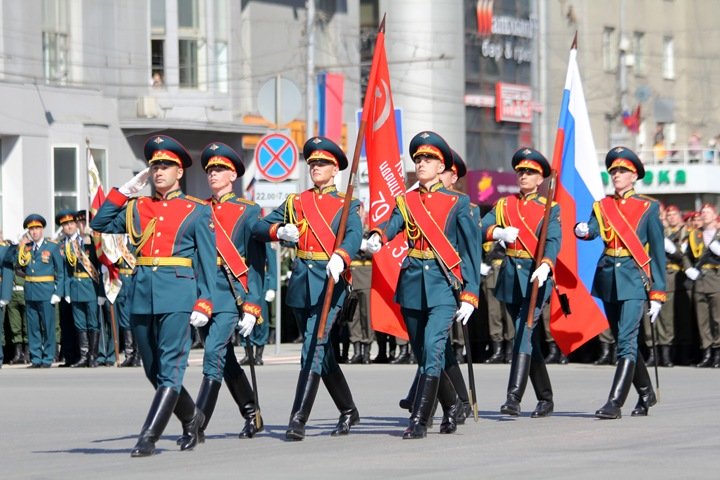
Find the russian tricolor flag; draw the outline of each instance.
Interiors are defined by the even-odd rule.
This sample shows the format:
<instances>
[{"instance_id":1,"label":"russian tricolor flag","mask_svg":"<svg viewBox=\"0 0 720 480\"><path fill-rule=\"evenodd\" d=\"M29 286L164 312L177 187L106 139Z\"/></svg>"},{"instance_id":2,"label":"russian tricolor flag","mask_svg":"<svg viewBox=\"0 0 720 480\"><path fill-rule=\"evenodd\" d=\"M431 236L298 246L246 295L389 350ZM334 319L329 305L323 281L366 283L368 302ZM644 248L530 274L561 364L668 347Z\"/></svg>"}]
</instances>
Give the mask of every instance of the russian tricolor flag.
<instances>
[{"instance_id":1,"label":"russian tricolor flag","mask_svg":"<svg viewBox=\"0 0 720 480\"><path fill-rule=\"evenodd\" d=\"M551 332L557 344L564 353L568 354L596 336L608 327L602 303L590 294L596 263L602 252L603 244L601 240L583 241L576 239L573 227L579 222L586 222L590 216L593 202L605 196L576 57L577 49L574 41L571 51L562 102L553 158L553 169L559 172L556 199L561 208L560 218L563 231L563 242L554 273L558 288L569 297L571 310L569 315L564 315L557 298L553 297L551 305Z\"/></svg>"}]
</instances>

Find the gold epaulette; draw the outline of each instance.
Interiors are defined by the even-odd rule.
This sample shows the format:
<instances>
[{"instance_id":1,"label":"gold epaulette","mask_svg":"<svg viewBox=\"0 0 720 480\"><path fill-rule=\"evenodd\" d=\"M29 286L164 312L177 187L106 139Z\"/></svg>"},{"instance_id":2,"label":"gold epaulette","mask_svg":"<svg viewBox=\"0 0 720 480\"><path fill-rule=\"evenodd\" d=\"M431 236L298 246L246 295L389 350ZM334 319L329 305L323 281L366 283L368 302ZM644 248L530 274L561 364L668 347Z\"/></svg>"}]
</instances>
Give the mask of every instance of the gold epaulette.
<instances>
[{"instance_id":1,"label":"gold epaulette","mask_svg":"<svg viewBox=\"0 0 720 480\"><path fill-rule=\"evenodd\" d=\"M251 200L245 198L243 197L237 196L233 199L240 203L243 203L249 205L257 205L257 203Z\"/></svg>"},{"instance_id":2,"label":"gold epaulette","mask_svg":"<svg viewBox=\"0 0 720 480\"><path fill-rule=\"evenodd\" d=\"M547 201L547 198L542 196L538 196L538 201L544 205L546 205ZM553 207L559 204L555 201L553 201L552 204Z\"/></svg>"},{"instance_id":3,"label":"gold epaulette","mask_svg":"<svg viewBox=\"0 0 720 480\"><path fill-rule=\"evenodd\" d=\"M208 203L204 200L190 195L186 195L185 194L184 199L200 204L206 204Z\"/></svg>"},{"instance_id":4,"label":"gold epaulette","mask_svg":"<svg viewBox=\"0 0 720 480\"><path fill-rule=\"evenodd\" d=\"M656 198L643 194L636 194L636 196L655 203L659 203L659 202Z\"/></svg>"}]
</instances>

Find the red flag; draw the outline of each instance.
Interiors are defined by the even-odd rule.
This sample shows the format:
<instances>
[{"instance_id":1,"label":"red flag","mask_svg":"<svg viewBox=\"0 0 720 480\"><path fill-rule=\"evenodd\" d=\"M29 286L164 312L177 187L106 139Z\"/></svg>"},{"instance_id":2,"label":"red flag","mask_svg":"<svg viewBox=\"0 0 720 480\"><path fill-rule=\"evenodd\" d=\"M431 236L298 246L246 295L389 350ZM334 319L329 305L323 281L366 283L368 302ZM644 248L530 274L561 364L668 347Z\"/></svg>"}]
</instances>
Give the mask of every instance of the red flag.
<instances>
[{"instance_id":1,"label":"red flag","mask_svg":"<svg viewBox=\"0 0 720 480\"><path fill-rule=\"evenodd\" d=\"M402 163L398 143L388 67L384 43L384 18L377 36L369 80L362 112L362 119L365 123L365 143L369 177L370 205L369 221L371 229L383 222L387 221L395 205L394 198L405 192ZM400 271L400 266L407 253L407 241L403 232L373 256L372 286L370 297L371 321L373 329L406 339L408 334L398 306L393 299Z\"/></svg>"},{"instance_id":2,"label":"red flag","mask_svg":"<svg viewBox=\"0 0 720 480\"><path fill-rule=\"evenodd\" d=\"M622 119L623 124L627 127L629 131L635 134L639 133L640 125L641 121L640 114L640 106L639 104L631 115L629 112L623 112Z\"/></svg>"}]
</instances>

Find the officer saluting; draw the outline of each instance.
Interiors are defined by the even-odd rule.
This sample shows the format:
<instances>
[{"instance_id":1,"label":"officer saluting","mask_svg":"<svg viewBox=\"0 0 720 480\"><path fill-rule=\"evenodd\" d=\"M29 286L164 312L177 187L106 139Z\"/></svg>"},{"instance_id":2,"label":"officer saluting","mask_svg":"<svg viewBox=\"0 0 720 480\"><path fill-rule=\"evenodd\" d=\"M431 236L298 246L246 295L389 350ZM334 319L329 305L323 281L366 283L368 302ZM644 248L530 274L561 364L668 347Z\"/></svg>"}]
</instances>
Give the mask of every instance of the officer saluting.
<instances>
[{"instance_id":1,"label":"officer saluting","mask_svg":"<svg viewBox=\"0 0 720 480\"><path fill-rule=\"evenodd\" d=\"M91 223L92 229L105 233L128 233L137 255L132 294L131 321L147 378L157 390L137 443L130 454L135 458L154 454L155 445L174 410L182 423L185 440L181 444L181 450L191 449L197 444L199 430L204 421L204 416L182 385L190 348L190 324L201 326L207 323L212 313L211 299L215 290L216 267L215 239L211 226L211 210L203 201L185 195L180 189L179 181L192 161L184 147L171 137L161 135L148 139L143 152L151 165L120 188L112 190ZM128 198L144 188L150 176L156 192L152 197Z\"/></svg>"},{"instance_id":2,"label":"officer saluting","mask_svg":"<svg viewBox=\"0 0 720 480\"><path fill-rule=\"evenodd\" d=\"M21 238L18 248L18 264L26 269L25 288L26 317L28 325L28 339L30 354L31 368L49 368L55 356L56 342L54 305L59 303L64 291L65 274L63 262L58 246L55 242L44 239L43 236L46 220L38 214L30 214L24 221L23 226L29 232Z\"/></svg>"},{"instance_id":3,"label":"officer saluting","mask_svg":"<svg viewBox=\"0 0 720 480\"><path fill-rule=\"evenodd\" d=\"M240 333L246 337L250 334L257 320L261 318L261 300L265 259L265 245L252 238L252 228L260 216L260 207L253 202L237 196L232 190L233 182L244 174L245 169L240 157L231 147L219 142L208 145L201 153L202 165L207 174L208 183L213 195L208 201L212 208L216 235L217 263L215 274L216 289L213 299L213 313L210 323L198 329L204 342L203 378L197 397L197 406L205 415L205 420L200 429L200 441L203 441L204 433L215 407L223 378L245 421L245 425L240 434L240 438L252 438L256 432L263 430L262 419L255 420L259 414L251 386L235 355L231 339L236 326L240 326ZM242 319L238 318L238 304L242 304Z\"/></svg>"},{"instance_id":4,"label":"officer saluting","mask_svg":"<svg viewBox=\"0 0 720 480\"><path fill-rule=\"evenodd\" d=\"M346 295L347 278L341 274L349 268L352 256L359 250L362 238L362 226L358 211L360 203L357 199L346 199L336 188L333 177L348 166L346 155L335 143L325 137L312 137L303 146L303 155L307 162L314 187L298 195L290 195L283 204L257 223L253 231L256 237L264 242L281 240L297 244L297 252L287 290L286 303L292 309L300 330L304 336L301 358L301 369L286 438L290 440L302 440L305 435L305 426L312 408L321 377L341 415L331 435L347 435L352 425L359 423L359 414L344 376L328 340L330 330L340 311ZM318 325L324 301L326 280L331 274L336 282L323 336L318 340ZM333 250L344 201L351 201L344 239L339 249Z\"/></svg>"},{"instance_id":5,"label":"officer saluting","mask_svg":"<svg viewBox=\"0 0 720 480\"><path fill-rule=\"evenodd\" d=\"M537 321L528 329L527 321L529 309L533 307L533 319L538 319L552 291L550 275L560 249L561 242L560 207L556 204L551 205L544 257L538 266L533 263L543 222L547 199L538 193L538 188L551 173L550 165L541 153L531 148L521 148L513 155L512 164L517 176L520 193L501 198L493 209L484 216L482 222L485 241L497 240L504 241L507 255L501 266L495 289L495 297L506 305L510 316L514 319L515 331L512 360L506 400L501 407L501 413L516 416L520 415L522 397L530 377L538 402L535 409L531 414L532 418L545 417L551 414L554 408L552 387L537 337L533 335ZM534 280L538 281L538 300L536 305L529 305Z\"/></svg>"},{"instance_id":6,"label":"officer saluting","mask_svg":"<svg viewBox=\"0 0 720 480\"><path fill-rule=\"evenodd\" d=\"M367 242L368 251L375 254L384 242L391 240L404 229L407 233L409 252L402 265L394 300L399 303L418 362L420 373L408 427L402 438L411 439L425 438L427 431L427 425L437 398L443 409L443 418L440 428L441 433L454 433L457 428L457 419L463 406L448 375L444 372L446 349L449 333L453 320L467 322L478 305L480 250L478 246L478 228L470 213L470 202L467 196L445 188L440 178L442 172L453 168L453 154L447 143L436 133L427 131L417 134L411 141L409 151L416 165L416 173L420 186L396 198L396 206L387 222L372 234Z\"/></svg>"},{"instance_id":7,"label":"officer saluting","mask_svg":"<svg viewBox=\"0 0 720 480\"><path fill-rule=\"evenodd\" d=\"M615 147L606 154L605 164L616 192L593 204L593 213L588 223L582 222L575 225L575 234L579 239L590 240L600 236L606 247L598 262L591 294L603 301L607 318L617 342L618 363L607 403L596 412L595 416L602 419L616 419L621 417L621 409L629 392L630 384L634 384L639 394L639 400L631 415L647 415L649 407L656 403L656 398L644 360L638 353L638 329L648 303L651 322L655 321L665 300L665 258L663 226L659 217L659 203L652 198L636 194L633 188L634 181L644 178L645 171L641 161L633 151L624 147Z\"/></svg>"}]
</instances>

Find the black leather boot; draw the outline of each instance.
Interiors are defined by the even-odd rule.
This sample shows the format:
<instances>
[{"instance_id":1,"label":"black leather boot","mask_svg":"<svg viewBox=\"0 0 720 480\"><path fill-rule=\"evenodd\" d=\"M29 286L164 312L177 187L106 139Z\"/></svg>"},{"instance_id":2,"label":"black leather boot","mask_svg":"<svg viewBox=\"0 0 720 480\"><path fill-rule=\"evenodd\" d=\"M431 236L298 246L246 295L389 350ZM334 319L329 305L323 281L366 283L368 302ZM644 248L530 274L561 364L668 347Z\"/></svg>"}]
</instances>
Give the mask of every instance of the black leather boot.
<instances>
[{"instance_id":1,"label":"black leather boot","mask_svg":"<svg viewBox=\"0 0 720 480\"><path fill-rule=\"evenodd\" d=\"M717 347L712 350L714 350L713 357L713 368L720 368L720 347Z\"/></svg>"},{"instance_id":2,"label":"black leather boot","mask_svg":"<svg viewBox=\"0 0 720 480\"><path fill-rule=\"evenodd\" d=\"M14 356L8 363L9 364L20 364L24 363L23 355L22 344L14 344L15 351L15 355Z\"/></svg>"},{"instance_id":3,"label":"black leather boot","mask_svg":"<svg viewBox=\"0 0 720 480\"><path fill-rule=\"evenodd\" d=\"M390 362L387 353L387 339L385 335L377 333L378 355L371 361L374 363L384 364Z\"/></svg>"},{"instance_id":4,"label":"black leather boot","mask_svg":"<svg viewBox=\"0 0 720 480\"><path fill-rule=\"evenodd\" d=\"M601 419L617 419L621 418L621 409L627 397L634 376L635 364L633 361L627 358L619 358L609 397L605 405L595 412L595 416Z\"/></svg>"},{"instance_id":5,"label":"black leather boot","mask_svg":"<svg viewBox=\"0 0 720 480\"><path fill-rule=\"evenodd\" d=\"M320 381L320 375L314 372L306 372L301 370L299 378L293 407L290 419L286 433L286 439L297 441L303 440L305 436L305 427L316 396Z\"/></svg>"},{"instance_id":6,"label":"black leather boot","mask_svg":"<svg viewBox=\"0 0 720 480\"><path fill-rule=\"evenodd\" d=\"M492 348L493 354L487 359L486 359L484 363L489 364L496 364L503 363L504 359L503 348L502 340L501 342L492 342Z\"/></svg>"},{"instance_id":7,"label":"black leather boot","mask_svg":"<svg viewBox=\"0 0 720 480\"><path fill-rule=\"evenodd\" d=\"M557 346L557 344L553 341L548 342L548 354L545 358L545 363L547 364L558 363L560 356L560 351Z\"/></svg>"},{"instance_id":8,"label":"black leather boot","mask_svg":"<svg viewBox=\"0 0 720 480\"><path fill-rule=\"evenodd\" d=\"M661 345L660 348L661 361L661 365L667 367L674 367L674 364L672 360L672 345Z\"/></svg>"},{"instance_id":9,"label":"black leather boot","mask_svg":"<svg viewBox=\"0 0 720 480\"><path fill-rule=\"evenodd\" d=\"M354 342L352 343L353 347L353 354L351 358L347 361L347 363L352 364L358 364L362 362L362 344L359 342Z\"/></svg>"},{"instance_id":10,"label":"black leather boot","mask_svg":"<svg viewBox=\"0 0 720 480\"><path fill-rule=\"evenodd\" d=\"M596 365L606 365L611 363L611 344L603 342L600 342L601 352L600 356L597 360L593 362Z\"/></svg>"},{"instance_id":11,"label":"black leather boot","mask_svg":"<svg viewBox=\"0 0 720 480\"><path fill-rule=\"evenodd\" d=\"M457 429L457 417L463 409L463 404L458 395L449 377L445 372L441 372L438 390L438 399L443 411L443 416L440 427L440 433L445 434L455 433Z\"/></svg>"},{"instance_id":12,"label":"black leather boot","mask_svg":"<svg viewBox=\"0 0 720 480\"><path fill-rule=\"evenodd\" d=\"M250 357L248 357L247 352L239 362L240 365L245 366L249 365L250 363ZM252 344L249 348L252 350L253 348ZM244 349L243 349L246 352L248 351Z\"/></svg>"},{"instance_id":13,"label":"black leather boot","mask_svg":"<svg viewBox=\"0 0 720 480\"><path fill-rule=\"evenodd\" d=\"M395 359L394 359L389 363L393 364L406 364L410 363L410 356L409 351L407 343L406 345L399 345L399 352Z\"/></svg>"},{"instance_id":14,"label":"black leather boot","mask_svg":"<svg viewBox=\"0 0 720 480\"><path fill-rule=\"evenodd\" d=\"M506 402L500 408L501 413L513 416L519 416L521 412L521 408L520 404L527 384L531 361L531 355L524 353L518 353L511 366L509 381L508 385Z\"/></svg>"},{"instance_id":15,"label":"black leather boot","mask_svg":"<svg viewBox=\"0 0 720 480\"><path fill-rule=\"evenodd\" d=\"M255 364L256 366L260 366L264 365L263 355L264 353L264 345L260 345L255 348L254 356Z\"/></svg>"},{"instance_id":16,"label":"black leather boot","mask_svg":"<svg viewBox=\"0 0 720 480\"><path fill-rule=\"evenodd\" d=\"M419 377L417 392L415 396L413 407L413 412L410 417L409 424L403 435L403 439L416 439L425 438L427 434L427 425L433 409L437 396L439 381L438 377L432 377L424 374Z\"/></svg>"},{"instance_id":17,"label":"black leather boot","mask_svg":"<svg viewBox=\"0 0 720 480\"><path fill-rule=\"evenodd\" d=\"M88 332L89 349L88 362L88 367L92 368L96 368L98 365L97 360L98 354L99 338L100 332L98 331L92 330Z\"/></svg>"},{"instance_id":18,"label":"black leather boot","mask_svg":"<svg viewBox=\"0 0 720 480\"><path fill-rule=\"evenodd\" d=\"M370 357L371 344L367 344L363 343L362 345L361 343L362 355L362 364L371 364Z\"/></svg>"},{"instance_id":19,"label":"black leather boot","mask_svg":"<svg viewBox=\"0 0 720 480\"><path fill-rule=\"evenodd\" d=\"M182 424L183 434L181 438L182 442L179 442L181 450L188 450L192 449L200 442L204 442L204 436L200 437L200 430L205 422L205 415L195 404L190 395L184 387L182 387L175 407L174 412Z\"/></svg>"},{"instance_id":20,"label":"black leather boot","mask_svg":"<svg viewBox=\"0 0 720 480\"><path fill-rule=\"evenodd\" d=\"M339 419L335 428L331 433L332 436L348 435L351 427L359 423L360 420L359 413L354 403L351 392L342 371L338 368L337 370L322 377L323 382L340 413Z\"/></svg>"},{"instance_id":21,"label":"black leather boot","mask_svg":"<svg viewBox=\"0 0 720 480\"><path fill-rule=\"evenodd\" d=\"M472 406L470 402L469 393L459 366L457 365L452 365L444 369L453 385L458 396L463 405L463 407L458 414L457 419L457 424L464 424L466 419L472 415Z\"/></svg>"},{"instance_id":22,"label":"black leather boot","mask_svg":"<svg viewBox=\"0 0 720 480\"><path fill-rule=\"evenodd\" d=\"M419 370L416 371L413 381L406 397L400 400L399 403L400 408L407 410L412 413L412 410L417 389L420 376Z\"/></svg>"},{"instance_id":23,"label":"black leather boot","mask_svg":"<svg viewBox=\"0 0 720 480\"><path fill-rule=\"evenodd\" d=\"M134 358L137 353L135 349L135 343L133 334L131 329L125 329L123 332L124 349L125 355L125 359L120 365L120 367L133 367L135 362L135 358Z\"/></svg>"},{"instance_id":24,"label":"black leather boot","mask_svg":"<svg viewBox=\"0 0 720 480\"><path fill-rule=\"evenodd\" d=\"M173 389L169 387L161 387L157 389L145 422L143 426L137 442L131 452L131 457L144 457L152 455L155 450L155 444L160 437L166 426L172 414L178 399L178 393Z\"/></svg>"},{"instance_id":25,"label":"black leather boot","mask_svg":"<svg viewBox=\"0 0 720 480\"><path fill-rule=\"evenodd\" d=\"M78 332L78 341L80 353L80 357L78 361L70 366L73 368L88 367L89 363L89 337L87 331L82 330Z\"/></svg>"},{"instance_id":26,"label":"black leather boot","mask_svg":"<svg viewBox=\"0 0 720 480\"><path fill-rule=\"evenodd\" d=\"M634 409L631 414L631 416L647 416L649 408L657 403L656 395L652 387L651 379L647 368L640 355L638 357L638 361L635 367L633 378L633 383L639 395L638 401Z\"/></svg>"},{"instance_id":27,"label":"black leather boot","mask_svg":"<svg viewBox=\"0 0 720 480\"><path fill-rule=\"evenodd\" d=\"M256 433L260 432L264 430L264 423L260 412L254 400L254 393L251 385L244 371L239 369L239 373L235 374L226 373L224 376L225 383L241 414L245 421L244 427L239 434L238 437L242 439L254 437Z\"/></svg>"},{"instance_id":28,"label":"black leather boot","mask_svg":"<svg viewBox=\"0 0 720 480\"><path fill-rule=\"evenodd\" d=\"M514 339L510 339L505 341L505 354L504 363L508 364L512 363L514 352Z\"/></svg>"},{"instance_id":29,"label":"black leather boot","mask_svg":"<svg viewBox=\"0 0 720 480\"><path fill-rule=\"evenodd\" d=\"M553 412L554 408L553 395L552 388L546 366L539 354L537 357L532 357L529 372L529 377L538 401L535 409L531 414L531 418L540 418L549 416Z\"/></svg>"},{"instance_id":30,"label":"black leather boot","mask_svg":"<svg viewBox=\"0 0 720 480\"><path fill-rule=\"evenodd\" d=\"M708 368L712 366L712 349L713 348L709 347L703 350L703 356L701 360L696 366L698 368Z\"/></svg>"},{"instance_id":31,"label":"black leather boot","mask_svg":"<svg viewBox=\"0 0 720 480\"><path fill-rule=\"evenodd\" d=\"M197 442L202 444L205 440L205 430L214 411L217 401L219 391L222 383L203 377L198 393L195 404L197 408L203 412L204 416L204 420L199 429ZM181 446L188 443L191 439L184 435L179 437L176 443Z\"/></svg>"}]
</instances>

